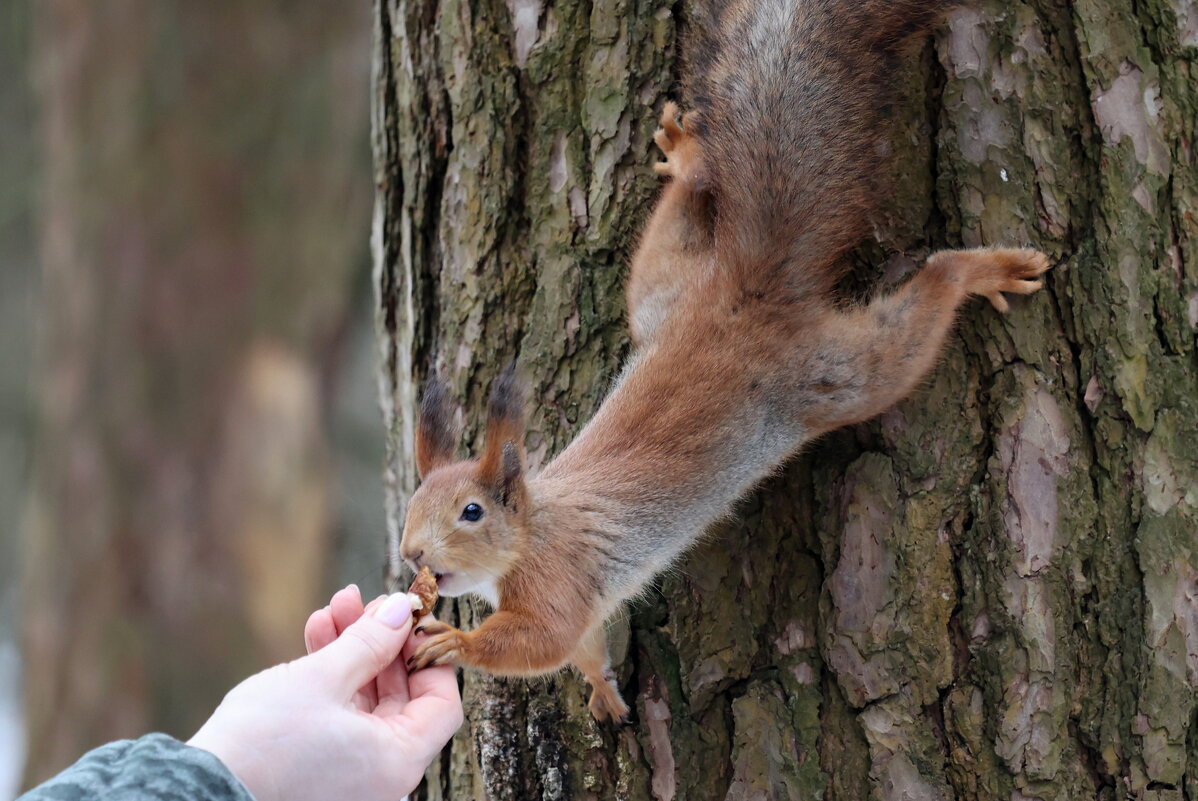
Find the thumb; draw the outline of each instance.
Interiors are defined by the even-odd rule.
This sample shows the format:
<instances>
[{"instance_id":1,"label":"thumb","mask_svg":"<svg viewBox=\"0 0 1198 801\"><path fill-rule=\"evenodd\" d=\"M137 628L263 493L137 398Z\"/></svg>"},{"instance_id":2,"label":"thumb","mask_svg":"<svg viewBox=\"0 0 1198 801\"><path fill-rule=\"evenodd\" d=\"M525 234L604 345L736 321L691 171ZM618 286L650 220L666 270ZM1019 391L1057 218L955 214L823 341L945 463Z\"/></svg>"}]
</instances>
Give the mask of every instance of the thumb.
<instances>
[{"instance_id":1,"label":"thumb","mask_svg":"<svg viewBox=\"0 0 1198 801\"><path fill-rule=\"evenodd\" d=\"M343 631L339 637L323 649L305 658L332 689L348 697L372 680L397 658L411 630L411 599L404 593L395 593L370 614L364 615Z\"/></svg>"}]
</instances>

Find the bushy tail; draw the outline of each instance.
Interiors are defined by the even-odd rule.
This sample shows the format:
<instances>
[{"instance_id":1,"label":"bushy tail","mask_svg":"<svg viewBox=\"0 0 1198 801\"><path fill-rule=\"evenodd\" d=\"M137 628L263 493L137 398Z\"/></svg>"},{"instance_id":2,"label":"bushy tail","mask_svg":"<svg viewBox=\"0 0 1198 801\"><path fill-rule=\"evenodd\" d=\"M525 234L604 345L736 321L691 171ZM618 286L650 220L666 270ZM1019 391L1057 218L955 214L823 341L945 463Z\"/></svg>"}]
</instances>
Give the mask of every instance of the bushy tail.
<instances>
[{"instance_id":1,"label":"bushy tail","mask_svg":"<svg viewBox=\"0 0 1198 801\"><path fill-rule=\"evenodd\" d=\"M880 190L878 178L885 163L885 122L894 89L893 74L905 44L935 23L957 0L700 0L692 7L688 45L688 104L698 110L707 167L716 199L716 243L737 287L771 296L827 290L838 279L845 252L863 237Z\"/></svg>"}]
</instances>

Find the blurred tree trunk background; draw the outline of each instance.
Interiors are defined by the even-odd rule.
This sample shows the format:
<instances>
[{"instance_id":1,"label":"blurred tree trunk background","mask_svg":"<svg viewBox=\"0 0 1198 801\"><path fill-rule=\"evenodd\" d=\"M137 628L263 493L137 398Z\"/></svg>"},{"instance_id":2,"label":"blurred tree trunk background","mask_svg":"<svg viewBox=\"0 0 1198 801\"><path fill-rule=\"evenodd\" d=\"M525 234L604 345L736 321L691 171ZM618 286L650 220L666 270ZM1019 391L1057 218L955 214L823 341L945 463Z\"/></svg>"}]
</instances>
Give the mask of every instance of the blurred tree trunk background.
<instances>
[{"instance_id":1,"label":"blurred tree trunk background","mask_svg":"<svg viewBox=\"0 0 1198 801\"><path fill-rule=\"evenodd\" d=\"M25 2L11 2L0 8L0 800L14 797L20 778L24 741L20 710L18 635L19 538L15 535L20 525L27 486L31 413L29 378L31 308L33 304L36 271L29 191L33 178L32 98L28 75L31 5Z\"/></svg>"},{"instance_id":2,"label":"blurred tree trunk background","mask_svg":"<svg viewBox=\"0 0 1198 801\"><path fill-rule=\"evenodd\" d=\"M334 480L333 428L361 445L361 420L344 411L348 375L369 418L376 402L369 316L366 274L369 209L369 10L358 3L336 8L318 2L160 2L156 0L46 0L34 10L34 78L41 163L38 234L42 272L34 497L24 540L23 614L29 782L40 780L102 741L158 729L186 738L235 682L255 670L302 653L301 625L339 576L337 543L372 553L346 572L381 582L378 559L383 539L369 512L350 510ZM383 447L366 441L366 459L376 476ZM373 492L362 503L383 507Z\"/></svg>"},{"instance_id":3,"label":"blurred tree trunk background","mask_svg":"<svg viewBox=\"0 0 1198 801\"><path fill-rule=\"evenodd\" d=\"M737 519L719 527L610 632L621 684L635 704L637 724L620 732L594 725L585 708L585 685L570 673L528 683L465 674L469 722L428 778L429 799L1036 799L1198 801L1198 348L1198 166L1198 6L1188 0L990 0L957 12L906 66L893 141L895 183L850 291L898 283L933 247L1028 243L1049 252L1057 264L1043 293L1015 301L1008 317L976 302L966 309L941 365L918 393L877 420L822 439L742 505ZM388 528L398 532L411 489L413 416L418 384L435 365L449 374L477 436L488 383L515 356L533 381L529 444L534 463L545 464L592 415L628 350L621 292L629 254L655 193L652 138L657 109L676 89L686 4L641 0L377 1L375 27L376 274L389 449ZM465 600L452 613L469 626L486 611Z\"/></svg>"}]
</instances>

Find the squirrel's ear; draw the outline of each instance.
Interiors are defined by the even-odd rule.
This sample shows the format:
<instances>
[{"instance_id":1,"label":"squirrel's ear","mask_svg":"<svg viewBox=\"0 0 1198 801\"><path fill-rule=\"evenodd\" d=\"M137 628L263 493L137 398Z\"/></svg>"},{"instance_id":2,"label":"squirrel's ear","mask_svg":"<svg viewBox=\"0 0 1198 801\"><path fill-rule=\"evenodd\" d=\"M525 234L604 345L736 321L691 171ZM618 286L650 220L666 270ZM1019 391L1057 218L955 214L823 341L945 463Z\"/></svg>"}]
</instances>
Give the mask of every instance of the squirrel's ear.
<instances>
[{"instance_id":1,"label":"squirrel's ear","mask_svg":"<svg viewBox=\"0 0 1198 801\"><path fill-rule=\"evenodd\" d=\"M455 451L461 433L455 419L454 408L450 402L448 390L445 384L434 376L430 376L425 386L416 433L416 465L419 477L423 479L432 471L453 461Z\"/></svg>"},{"instance_id":2,"label":"squirrel's ear","mask_svg":"<svg viewBox=\"0 0 1198 801\"><path fill-rule=\"evenodd\" d=\"M521 504L524 494L524 393L515 373L515 364L506 368L493 385L488 405L488 419L484 446L479 465L479 479L490 488L495 498L506 506L515 509Z\"/></svg>"}]
</instances>

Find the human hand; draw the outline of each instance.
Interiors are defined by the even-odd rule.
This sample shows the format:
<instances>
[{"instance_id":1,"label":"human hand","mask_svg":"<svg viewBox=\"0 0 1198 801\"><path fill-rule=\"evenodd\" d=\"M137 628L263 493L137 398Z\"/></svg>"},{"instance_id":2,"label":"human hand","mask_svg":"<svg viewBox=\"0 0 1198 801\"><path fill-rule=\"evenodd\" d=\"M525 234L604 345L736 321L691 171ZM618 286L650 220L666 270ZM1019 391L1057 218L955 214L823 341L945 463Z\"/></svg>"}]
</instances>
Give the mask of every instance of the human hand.
<instances>
[{"instance_id":1,"label":"human hand","mask_svg":"<svg viewBox=\"0 0 1198 801\"><path fill-rule=\"evenodd\" d=\"M351 798L357 801L392 801L416 788L425 770L462 722L462 709L453 667L423 669L409 676L404 664L418 643L408 638L412 626L410 600L401 593L374 602L365 610L359 592L352 585L334 595L329 606L311 615L303 633L310 655L252 676L233 689L188 744L214 753L246 786L257 801L324 801L331 798Z\"/></svg>"}]
</instances>

